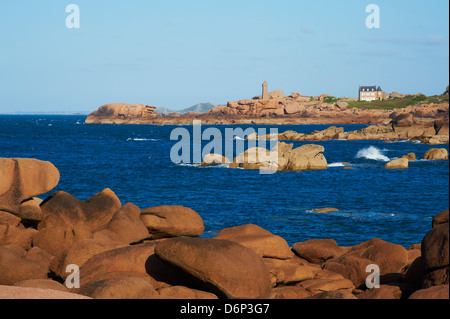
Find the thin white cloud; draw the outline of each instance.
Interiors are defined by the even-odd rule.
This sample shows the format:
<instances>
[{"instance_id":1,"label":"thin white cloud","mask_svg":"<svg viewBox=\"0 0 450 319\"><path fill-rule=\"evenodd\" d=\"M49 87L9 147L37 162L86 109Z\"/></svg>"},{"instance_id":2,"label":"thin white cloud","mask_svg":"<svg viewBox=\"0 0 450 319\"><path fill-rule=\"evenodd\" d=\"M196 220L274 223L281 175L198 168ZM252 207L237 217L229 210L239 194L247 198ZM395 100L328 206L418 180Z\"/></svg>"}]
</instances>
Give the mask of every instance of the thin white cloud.
<instances>
[{"instance_id":1,"label":"thin white cloud","mask_svg":"<svg viewBox=\"0 0 450 319\"><path fill-rule=\"evenodd\" d=\"M288 42L292 41L292 38L288 37L280 36L274 36L276 37L272 37L268 39L269 41L278 42Z\"/></svg>"},{"instance_id":2,"label":"thin white cloud","mask_svg":"<svg viewBox=\"0 0 450 319\"><path fill-rule=\"evenodd\" d=\"M307 34L314 34L315 32L315 30L309 27L304 27L300 30L304 33Z\"/></svg>"},{"instance_id":3,"label":"thin white cloud","mask_svg":"<svg viewBox=\"0 0 450 319\"><path fill-rule=\"evenodd\" d=\"M425 37L416 37L412 38L404 37L384 37L386 36L375 37L367 39L367 41L372 42L387 43L391 44L412 45L449 45L449 42L448 38L442 35L429 35Z\"/></svg>"},{"instance_id":4,"label":"thin white cloud","mask_svg":"<svg viewBox=\"0 0 450 319\"><path fill-rule=\"evenodd\" d=\"M331 42L323 45L323 47L330 48L345 48L349 46L349 43L345 42L341 41L343 42Z\"/></svg>"},{"instance_id":5,"label":"thin white cloud","mask_svg":"<svg viewBox=\"0 0 450 319\"><path fill-rule=\"evenodd\" d=\"M398 52L396 50L380 49L373 49L371 50L366 50L361 52L362 57L363 56L378 57L391 57L398 56Z\"/></svg>"}]
</instances>

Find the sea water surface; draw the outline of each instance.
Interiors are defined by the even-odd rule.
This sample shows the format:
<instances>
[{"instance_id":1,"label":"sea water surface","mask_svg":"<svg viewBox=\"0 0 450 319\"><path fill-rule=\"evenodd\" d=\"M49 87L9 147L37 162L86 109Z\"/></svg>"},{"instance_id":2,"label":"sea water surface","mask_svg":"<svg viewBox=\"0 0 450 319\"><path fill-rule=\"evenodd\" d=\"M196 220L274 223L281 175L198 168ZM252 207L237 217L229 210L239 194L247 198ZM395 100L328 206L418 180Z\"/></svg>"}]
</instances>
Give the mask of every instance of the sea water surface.
<instances>
[{"instance_id":1,"label":"sea water surface","mask_svg":"<svg viewBox=\"0 0 450 319\"><path fill-rule=\"evenodd\" d=\"M130 202L142 208L163 205L183 205L197 211L203 219L205 226L203 237L213 237L223 228L252 223L286 239L290 245L310 239L332 238L341 246L351 246L375 237L405 246L420 242L431 227L432 217L449 206L449 162L420 160L428 149L435 147L412 142L384 143L380 141L353 141L337 140L318 142L292 142L296 147L306 144L319 144L325 147L324 154L330 166L327 170L294 172L281 172L271 175L261 175L258 171L227 168L223 166L206 168L190 164L173 164L170 158L170 150L179 141L170 139L170 133L178 126L132 125L84 125L85 116L52 116L34 115L18 116L0 115L0 157L33 158L52 162L59 170L61 175L60 183L53 191L64 190L83 201L106 188L112 189L124 204ZM294 125L290 126L238 126L244 129L249 128L275 128L281 133L288 130L305 133L326 129L330 125ZM399 170L383 170L386 161L399 157L410 152L416 153L418 160L410 162L409 169ZM315 208L336 207L340 212L314 213ZM360 129L368 125L344 125L345 131ZM202 130L213 127L223 130L236 126L202 126ZM352 166L357 169L345 170L343 166ZM191 132L193 127L183 126ZM448 149L448 144L438 146ZM39 196L44 199L50 193Z\"/></svg>"}]
</instances>

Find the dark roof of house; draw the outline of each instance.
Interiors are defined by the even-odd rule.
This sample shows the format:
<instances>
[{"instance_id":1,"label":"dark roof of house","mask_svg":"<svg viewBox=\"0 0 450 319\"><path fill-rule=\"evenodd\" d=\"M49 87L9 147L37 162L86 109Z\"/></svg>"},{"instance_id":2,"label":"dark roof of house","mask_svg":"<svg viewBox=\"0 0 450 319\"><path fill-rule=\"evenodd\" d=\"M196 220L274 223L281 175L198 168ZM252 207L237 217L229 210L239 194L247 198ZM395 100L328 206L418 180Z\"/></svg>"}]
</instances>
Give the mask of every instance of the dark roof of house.
<instances>
[{"instance_id":1,"label":"dark roof of house","mask_svg":"<svg viewBox=\"0 0 450 319\"><path fill-rule=\"evenodd\" d=\"M373 86L360 86L360 90L361 92L382 91L381 87Z\"/></svg>"}]
</instances>

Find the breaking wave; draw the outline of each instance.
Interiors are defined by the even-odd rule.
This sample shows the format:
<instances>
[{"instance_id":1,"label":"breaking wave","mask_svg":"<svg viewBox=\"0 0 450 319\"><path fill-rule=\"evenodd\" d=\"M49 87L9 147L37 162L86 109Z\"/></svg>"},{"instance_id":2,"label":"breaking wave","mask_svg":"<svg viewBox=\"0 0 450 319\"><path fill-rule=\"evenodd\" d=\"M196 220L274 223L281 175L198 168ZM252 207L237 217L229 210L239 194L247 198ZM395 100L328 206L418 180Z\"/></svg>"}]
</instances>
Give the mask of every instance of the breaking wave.
<instances>
[{"instance_id":1,"label":"breaking wave","mask_svg":"<svg viewBox=\"0 0 450 319\"><path fill-rule=\"evenodd\" d=\"M344 167L345 165L341 162L335 162L337 163L332 163L327 166L331 167Z\"/></svg>"},{"instance_id":2,"label":"breaking wave","mask_svg":"<svg viewBox=\"0 0 450 319\"><path fill-rule=\"evenodd\" d=\"M154 139L138 138L128 138L127 141L158 141L158 139Z\"/></svg>"},{"instance_id":3,"label":"breaking wave","mask_svg":"<svg viewBox=\"0 0 450 319\"><path fill-rule=\"evenodd\" d=\"M385 161L387 162L391 160L386 156L385 156L381 150L373 146L368 147L357 152L356 158L362 158L380 161Z\"/></svg>"}]
</instances>

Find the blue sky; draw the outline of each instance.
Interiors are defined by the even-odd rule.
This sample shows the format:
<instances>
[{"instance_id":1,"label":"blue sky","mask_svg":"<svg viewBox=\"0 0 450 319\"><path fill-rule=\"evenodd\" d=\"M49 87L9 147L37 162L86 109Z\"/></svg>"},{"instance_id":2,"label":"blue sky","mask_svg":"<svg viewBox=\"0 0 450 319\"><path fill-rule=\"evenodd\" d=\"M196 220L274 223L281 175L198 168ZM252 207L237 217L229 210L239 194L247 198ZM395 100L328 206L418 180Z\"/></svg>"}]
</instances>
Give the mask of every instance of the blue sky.
<instances>
[{"instance_id":1,"label":"blue sky","mask_svg":"<svg viewBox=\"0 0 450 319\"><path fill-rule=\"evenodd\" d=\"M141 0L120 1L116 0L0 0L0 113L17 112L90 112L107 103L141 103L180 110L200 102L223 103L259 95L263 81L269 82L269 90L282 89L287 95L294 91L307 95L330 94L336 96L356 96L359 85L379 85L387 92L441 94L449 83L449 2L445 0L421 1L347 0L343 1L257 0L167 0L163 1ZM72 2L80 7L80 29L68 29L64 23L68 14L64 10ZM373 3L380 7L380 29L366 28L366 6Z\"/></svg>"}]
</instances>

